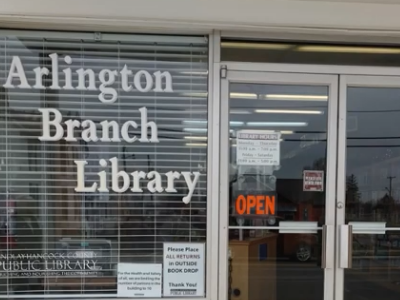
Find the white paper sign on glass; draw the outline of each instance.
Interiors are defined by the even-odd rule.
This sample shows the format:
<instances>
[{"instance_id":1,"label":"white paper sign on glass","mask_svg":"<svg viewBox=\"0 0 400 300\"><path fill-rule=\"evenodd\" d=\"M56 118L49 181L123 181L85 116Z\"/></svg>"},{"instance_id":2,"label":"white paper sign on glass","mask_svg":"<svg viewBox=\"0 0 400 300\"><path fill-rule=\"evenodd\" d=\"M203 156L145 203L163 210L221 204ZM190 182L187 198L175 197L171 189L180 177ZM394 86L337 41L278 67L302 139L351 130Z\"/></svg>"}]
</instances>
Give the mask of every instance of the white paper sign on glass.
<instances>
[{"instance_id":1,"label":"white paper sign on glass","mask_svg":"<svg viewBox=\"0 0 400 300\"><path fill-rule=\"evenodd\" d=\"M280 163L280 133L268 131L260 131L245 130L237 132L237 165L248 166L278 166Z\"/></svg>"},{"instance_id":2,"label":"white paper sign on glass","mask_svg":"<svg viewBox=\"0 0 400 300\"><path fill-rule=\"evenodd\" d=\"M127 298L161 298L162 276L162 264L146 264L124 263L118 263L118 283L117 296Z\"/></svg>"},{"instance_id":3,"label":"white paper sign on glass","mask_svg":"<svg viewBox=\"0 0 400 300\"><path fill-rule=\"evenodd\" d=\"M205 269L205 243L164 243L164 253L163 292L164 296L183 297L189 297L193 296L200 297L204 297Z\"/></svg>"}]
</instances>

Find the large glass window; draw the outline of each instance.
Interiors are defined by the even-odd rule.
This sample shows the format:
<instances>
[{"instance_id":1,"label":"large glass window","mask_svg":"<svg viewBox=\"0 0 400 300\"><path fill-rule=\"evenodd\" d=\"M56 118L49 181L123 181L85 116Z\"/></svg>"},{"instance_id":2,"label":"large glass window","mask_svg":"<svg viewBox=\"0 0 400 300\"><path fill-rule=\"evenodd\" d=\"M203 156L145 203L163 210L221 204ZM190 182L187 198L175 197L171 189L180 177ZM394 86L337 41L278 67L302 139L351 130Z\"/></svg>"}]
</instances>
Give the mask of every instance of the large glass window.
<instances>
[{"instance_id":1,"label":"large glass window","mask_svg":"<svg viewBox=\"0 0 400 300\"><path fill-rule=\"evenodd\" d=\"M205 296L205 249L206 233L208 45L203 37L183 37L82 34L54 34L22 33L17 36L3 35L0 41L0 205L0 298L7 298L33 294L54 297L58 295L77 297L91 294L126 297ZM180 287L181 278L186 278L185 285Z\"/></svg>"}]
</instances>

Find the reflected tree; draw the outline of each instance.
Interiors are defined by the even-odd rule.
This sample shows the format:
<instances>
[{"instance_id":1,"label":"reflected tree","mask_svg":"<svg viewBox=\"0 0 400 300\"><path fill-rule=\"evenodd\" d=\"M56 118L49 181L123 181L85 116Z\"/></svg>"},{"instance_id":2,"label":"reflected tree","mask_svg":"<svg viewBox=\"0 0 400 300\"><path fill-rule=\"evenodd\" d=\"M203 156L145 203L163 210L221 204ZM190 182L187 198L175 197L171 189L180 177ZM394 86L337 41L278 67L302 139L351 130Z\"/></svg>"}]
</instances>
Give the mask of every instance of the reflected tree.
<instances>
[{"instance_id":1,"label":"reflected tree","mask_svg":"<svg viewBox=\"0 0 400 300\"><path fill-rule=\"evenodd\" d=\"M380 219L381 219L387 222L391 222L394 217L395 219L397 209L395 201L390 195L386 193L382 198L378 199L376 204L375 209Z\"/></svg>"},{"instance_id":2,"label":"reflected tree","mask_svg":"<svg viewBox=\"0 0 400 300\"><path fill-rule=\"evenodd\" d=\"M360 198L361 198L358 185L357 177L353 174L350 175L346 177L346 212L352 215L356 215L359 217L361 212L360 209L361 208L360 203Z\"/></svg>"},{"instance_id":3,"label":"reflected tree","mask_svg":"<svg viewBox=\"0 0 400 300\"><path fill-rule=\"evenodd\" d=\"M326 158L324 157L322 157L317 159L313 162L312 166L308 166L304 167L304 170L311 170L326 171Z\"/></svg>"}]
</instances>

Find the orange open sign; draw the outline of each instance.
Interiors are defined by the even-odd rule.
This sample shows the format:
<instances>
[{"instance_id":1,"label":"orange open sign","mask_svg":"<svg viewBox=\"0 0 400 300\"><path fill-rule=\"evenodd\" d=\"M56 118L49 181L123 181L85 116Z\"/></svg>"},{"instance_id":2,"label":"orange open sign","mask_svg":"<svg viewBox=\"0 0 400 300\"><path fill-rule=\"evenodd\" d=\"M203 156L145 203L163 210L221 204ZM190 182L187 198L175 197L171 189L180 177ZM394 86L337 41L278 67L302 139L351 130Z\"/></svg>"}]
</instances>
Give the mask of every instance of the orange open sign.
<instances>
[{"instance_id":1,"label":"orange open sign","mask_svg":"<svg viewBox=\"0 0 400 300\"><path fill-rule=\"evenodd\" d=\"M242 215L275 215L276 199L275 195L240 195L236 198L235 205L235 209L237 214Z\"/></svg>"}]
</instances>

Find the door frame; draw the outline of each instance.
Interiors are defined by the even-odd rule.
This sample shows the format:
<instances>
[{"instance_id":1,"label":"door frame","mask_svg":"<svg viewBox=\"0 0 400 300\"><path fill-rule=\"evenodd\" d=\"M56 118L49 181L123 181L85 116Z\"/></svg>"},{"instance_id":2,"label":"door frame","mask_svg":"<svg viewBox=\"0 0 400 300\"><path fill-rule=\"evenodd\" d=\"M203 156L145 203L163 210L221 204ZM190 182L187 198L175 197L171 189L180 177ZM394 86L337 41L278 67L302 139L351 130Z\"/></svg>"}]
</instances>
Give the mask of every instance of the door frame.
<instances>
[{"instance_id":1,"label":"door frame","mask_svg":"<svg viewBox=\"0 0 400 300\"><path fill-rule=\"evenodd\" d=\"M284 85L295 84L293 85L327 86L329 94L327 124L326 190L325 224L327 228L325 238L325 244L335 244L335 237L334 230L335 226L336 188L337 133L338 97L338 75L320 74L290 73L226 69L221 66L221 75L227 76L221 76L220 141L220 148L222 153L226 153L229 148L229 86L230 82L239 83L280 84ZM220 274L220 282L219 299L229 299L227 294L228 288L228 258L230 254L228 252L228 243L229 225L228 220L229 184L229 155L220 155L220 180L219 184L220 188L220 230L219 234L220 238L220 242L219 246L220 252L219 266ZM325 247L325 253L324 261L326 265L324 269L324 300L334 300L334 279L335 260L333 247Z\"/></svg>"},{"instance_id":2,"label":"door frame","mask_svg":"<svg viewBox=\"0 0 400 300\"><path fill-rule=\"evenodd\" d=\"M364 66L329 65L303 64L256 63L248 63L223 61L219 63L220 68L225 68L232 71L244 71L267 72L290 73L301 73L320 74L343 75L355 75L388 76L400 76L400 68L396 67L386 67Z\"/></svg>"},{"instance_id":3,"label":"door frame","mask_svg":"<svg viewBox=\"0 0 400 300\"><path fill-rule=\"evenodd\" d=\"M322 74L329 74L338 78L337 95L331 102L335 101L337 114L335 119L336 125L336 135L337 147L333 147L336 151L335 163L337 163L335 183L336 187L334 194L334 206L331 216L334 216L334 227L339 228L338 224L344 224L344 209L337 215L336 203L340 198L344 199L345 192L344 181L345 183L346 121L346 90L347 84L363 86L376 86L380 82L382 87L394 85L390 78L400 76L400 69L387 67L320 65L282 64L227 62L214 63L215 80L221 85L219 91L214 91L221 99L219 107L220 111L220 150L227 149L228 143L227 134L229 130L228 102L226 98L229 79L232 72L241 72L280 73L284 75L307 74L318 77ZM226 177L222 174L226 174L228 166L227 156L221 155L219 159L220 174L219 189L219 235L220 239L219 246L219 287L218 294L220 299L228 299L227 291L228 271L228 214L227 199L228 195ZM335 231L334 243L335 255L334 259L335 269L332 281L334 285L324 288L325 299L344 300L344 269L339 268L339 229Z\"/></svg>"}]
</instances>

